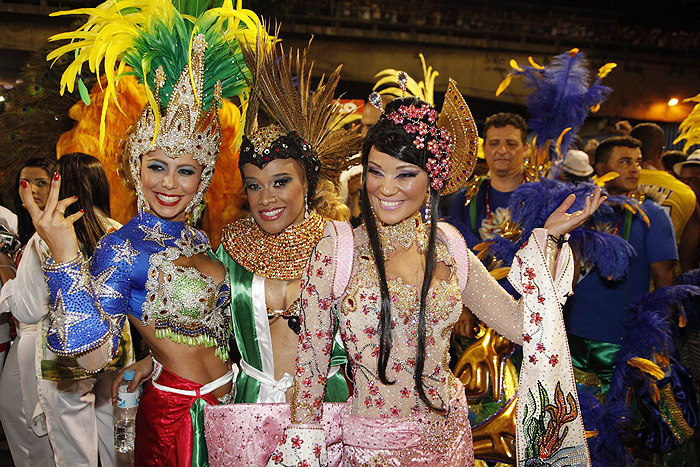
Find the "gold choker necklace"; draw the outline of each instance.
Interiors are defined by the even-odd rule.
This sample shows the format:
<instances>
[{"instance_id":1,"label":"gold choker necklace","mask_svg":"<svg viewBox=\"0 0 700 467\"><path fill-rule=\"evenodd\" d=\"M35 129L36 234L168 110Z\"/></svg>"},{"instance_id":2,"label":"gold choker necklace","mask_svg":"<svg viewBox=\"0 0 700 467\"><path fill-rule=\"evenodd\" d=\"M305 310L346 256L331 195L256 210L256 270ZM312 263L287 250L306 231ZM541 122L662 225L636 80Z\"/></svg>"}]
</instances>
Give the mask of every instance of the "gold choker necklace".
<instances>
[{"instance_id":1,"label":"gold choker necklace","mask_svg":"<svg viewBox=\"0 0 700 467\"><path fill-rule=\"evenodd\" d=\"M417 213L395 224L389 225L385 225L374 216L383 250L386 253L393 251L399 246L405 249L409 249L414 242L421 253L427 249L428 239L428 235L426 231L426 227L422 220L420 212Z\"/></svg>"},{"instance_id":2,"label":"gold choker necklace","mask_svg":"<svg viewBox=\"0 0 700 467\"><path fill-rule=\"evenodd\" d=\"M278 280L292 280L299 279L314 247L322 237L325 226L329 220L312 210L310 216L299 223L291 225L278 234L271 234L266 232L259 227L252 217L242 218L225 227L222 233L222 243L230 257L247 270L262 277Z\"/></svg>"}]
</instances>

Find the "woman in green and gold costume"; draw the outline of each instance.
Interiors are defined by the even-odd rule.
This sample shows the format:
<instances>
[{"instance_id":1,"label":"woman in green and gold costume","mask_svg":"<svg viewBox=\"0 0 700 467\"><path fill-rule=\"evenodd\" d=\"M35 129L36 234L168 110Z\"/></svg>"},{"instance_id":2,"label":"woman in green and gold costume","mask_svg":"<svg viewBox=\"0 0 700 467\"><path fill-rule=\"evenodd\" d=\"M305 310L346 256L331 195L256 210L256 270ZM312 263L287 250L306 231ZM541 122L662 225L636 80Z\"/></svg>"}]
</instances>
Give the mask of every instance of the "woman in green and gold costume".
<instances>
[{"instance_id":1,"label":"woman in green and gold costume","mask_svg":"<svg viewBox=\"0 0 700 467\"><path fill-rule=\"evenodd\" d=\"M253 94L246 117L246 129L240 152L239 163L251 215L240 219L224 228L217 255L230 271L233 330L241 357L235 402L284 402L288 400L294 376L296 353L298 343L300 280L312 250L321 237L328 220L348 220L350 210L341 202L336 186L338 176L345 167L347 159L359 149L362 140L356 133L340 129L332 132L335 121L333 93L339 79L339 68L311 94L302 94L309 89L303 78L309 76L304 51L301 59L297 59L295 74L300 80L299 87L294 87L289 59L272 60L279 48L265 50L259 45L259 51L244 51L249 68L254 71ZM348 360L337 338L332 349L332 368L327 383L326 402L344 402L349 396L348 382L340 368ZM278 123L255 129L257 108L260 101ZM288 109L310 108L306 118Z\"/></svg>"}]
</instances>

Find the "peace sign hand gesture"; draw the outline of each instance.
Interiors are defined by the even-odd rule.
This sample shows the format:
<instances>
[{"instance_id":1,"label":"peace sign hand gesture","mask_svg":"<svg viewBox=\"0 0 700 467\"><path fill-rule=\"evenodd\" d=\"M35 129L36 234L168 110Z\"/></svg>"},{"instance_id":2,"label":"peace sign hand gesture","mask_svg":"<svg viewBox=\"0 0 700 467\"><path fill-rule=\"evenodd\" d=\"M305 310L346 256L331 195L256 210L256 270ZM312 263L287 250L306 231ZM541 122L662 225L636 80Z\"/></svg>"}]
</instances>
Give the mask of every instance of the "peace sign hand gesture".
<instances>
[{"instance_id":1,"label":"peace sign hand gesture","mask_svg":"<svg viewBox=\"0 0 700 467\"><path fill-rule=\"evenodd\" d=\"M60 173L56 172L53 177L50 191L45 208L41 210L37 205L32 196L31 189L26 181L21 181L20 196L24 206L30 214L33 223L38 234L46 243L55 262L62 263L75 259L79 251L78 243L73 224L84 215L83 210L65 217L65 209L78 200L77 196L58 200L61 181Z\"/></svg>"}]
</instances>

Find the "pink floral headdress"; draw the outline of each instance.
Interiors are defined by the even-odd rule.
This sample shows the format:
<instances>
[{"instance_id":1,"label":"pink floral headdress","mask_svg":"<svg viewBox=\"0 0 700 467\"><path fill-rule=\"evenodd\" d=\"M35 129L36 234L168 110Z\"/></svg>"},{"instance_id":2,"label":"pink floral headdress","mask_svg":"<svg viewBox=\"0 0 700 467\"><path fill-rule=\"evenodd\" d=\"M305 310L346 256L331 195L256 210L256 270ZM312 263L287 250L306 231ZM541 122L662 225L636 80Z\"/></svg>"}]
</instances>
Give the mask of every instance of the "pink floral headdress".
<instances>
[{"instance_id":1,"label":"pink floral headdress","mask_svg":"<svg viewBox=\"0 0 700 467\"><path fill-rule=\"evenodd\" d=\"M451 174L450 168L453 149L452 137L449 131L437 125L438 117L438 112L427 103L421 106L411 105L403 105L388 114L382 114L382 118L387 119L400 126L410 135L415 135L413 145L420 150L426 149L430 154L426 163L426 170L429 176L431 187L438 191L442 189L446 180L450 178ZM379 94L375 92L369 98L370 103L382 110Z\"/></svg>"}]
</instances>

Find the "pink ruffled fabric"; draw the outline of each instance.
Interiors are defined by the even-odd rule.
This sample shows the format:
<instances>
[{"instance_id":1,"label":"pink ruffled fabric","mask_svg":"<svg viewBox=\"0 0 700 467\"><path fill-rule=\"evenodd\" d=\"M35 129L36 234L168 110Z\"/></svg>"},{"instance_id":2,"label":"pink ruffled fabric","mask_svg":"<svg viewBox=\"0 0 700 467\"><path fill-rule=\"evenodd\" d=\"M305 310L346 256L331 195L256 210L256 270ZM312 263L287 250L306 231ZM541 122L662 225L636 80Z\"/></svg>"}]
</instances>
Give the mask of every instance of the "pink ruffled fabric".
<instances>
[{"instance_id":1,"label":"pink ruffled fabric","mask_svg":"<svg viewBox=\"0 0 700 467\"><path fill-rule=\"evenodd\" d=\"M270 404L239 404L210 406L205 408L204 417L205 431L210 467L247 466L264 466L271 454L277 447L285 429L289 424L290 416L290 407L288 403ZM345 403L324 403L322 425L325 429L329 466L341 466L342 444L341 417L346 410Z\"/></svg>"}]
</instances>

